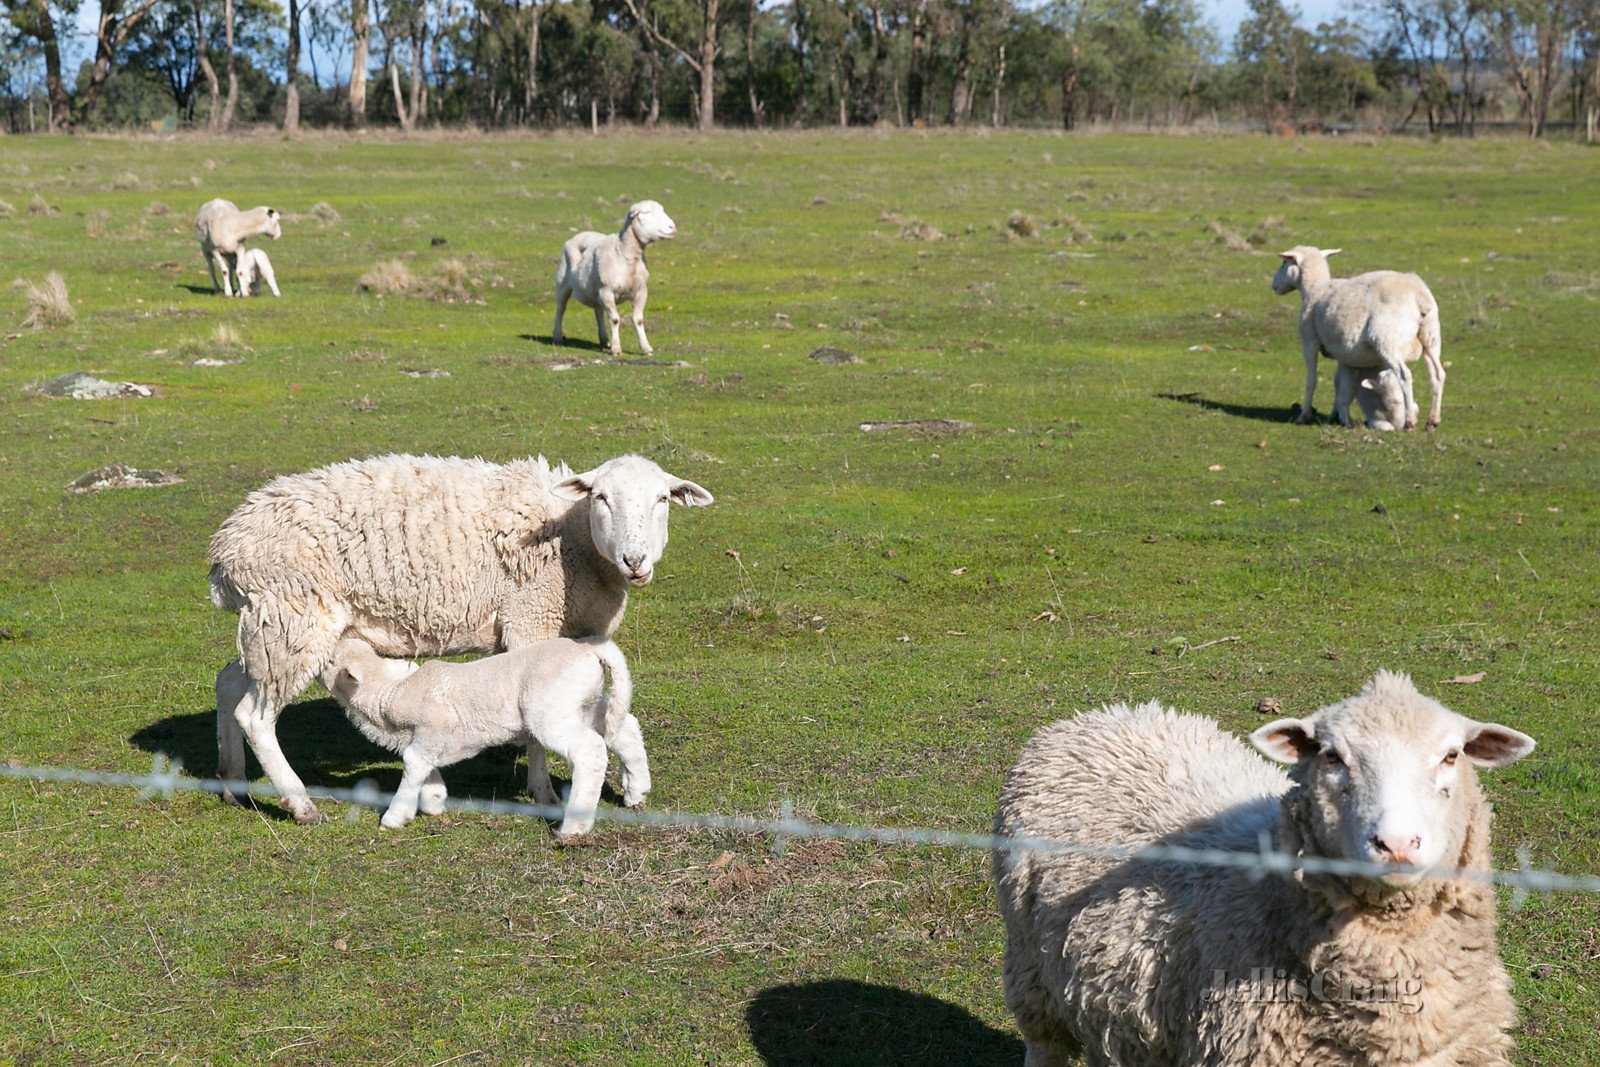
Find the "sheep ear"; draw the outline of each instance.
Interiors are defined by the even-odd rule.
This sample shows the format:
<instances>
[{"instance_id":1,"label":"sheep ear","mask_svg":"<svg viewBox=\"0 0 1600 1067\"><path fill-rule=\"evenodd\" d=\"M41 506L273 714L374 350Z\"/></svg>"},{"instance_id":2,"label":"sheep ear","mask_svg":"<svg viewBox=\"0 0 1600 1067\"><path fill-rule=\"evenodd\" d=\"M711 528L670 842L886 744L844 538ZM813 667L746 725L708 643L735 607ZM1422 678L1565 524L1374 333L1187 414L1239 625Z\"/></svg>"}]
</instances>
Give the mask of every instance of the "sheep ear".
<instances>
[{"instance_id":1,"label":"sheep ear","mask_svg":"<svg viewBox=\"0 0 1600 1067\"><path fill-rule=\"evenodd\" d=\"M674 502L681 505L691 507L701 507L711 505L714 501L713 495L697 484L686 480L677 480L670 486L669 493Z\"/></svg>"},{"instance_id":2,"label":"sheep ear","mask_svg":"<svg viewBox=\"0 0 1600 1067\"><path fill-rule=\"evenodd\" d=\"M276 209L268 208L267 213L270 218L280 218L280 212Z\"/></svg>"},{"instance_id":3,"label":"sheep ear","mask_svg":"<svg viewBox=\"0 0 1600 1067\"><path fill-rule=\"evenodd\" d=\"M1518 731L1493 723L1475 724L1469 732L1463 751L1475 764L1486 767L1497 768L1508 766L1532 752L1536 743L1532 738Z\"/></svg>"},{"instance_id":4,"label":"sheep ear","mask_svg":"<svg viewBox=\"0 0 1600 1067\"><path fill-rule=\"evenodd\" d=\"M359 673L354 669L348 666L344 666L339 669L335 677L335 686L347 680L351 686L359 688L361 681Z\"/></svg>"},{"instance_id":5,"label":"sheep ear","mask_svg":"<svg viewBox=\"0 0 1600 1067\"><path fill-rule=\"evenodd\" d=\"M1332 249L1320 249L1321 252L1324 257L1329 257L1341 253L1343 249L1337 248Z\"/></svg>"},{"instance_id":6,"label":"sheep ear","mask_svg":"<svg viewBox=\"0 0 1600 1067\"><path fill-rule=\"evenodd\" d=\"M1282 719L1259 728L1250 735L1250 739L1255 748L1270 759L1285 763L1293 763L1317 753L1321 747L1315 739L1315 726L1310 720Z\"/></svg>"},{"instance_id":7,"label":"sheep ear","mask_svg":"<svg viewBox=\"0 0 1600 1067\"><path fill-rule=\"evenodd\" d=\"M554 494L561 498L572 501L577 501L587 498L593 492L593 484L587 475L572 475L556 483L551 487Z\"/></svg>"},{"instance_id":8,"label":"sheep ear","mask_svg":"<svg viewBox=\"0 0 1600 1067\"><path fill-rule=\"evenodd\" d=\"M1280 259L1287 262L1294 263L1298 266L1299 260L1299 253L1292 250L1280 253Z\"/></svg>"}]
</instances>

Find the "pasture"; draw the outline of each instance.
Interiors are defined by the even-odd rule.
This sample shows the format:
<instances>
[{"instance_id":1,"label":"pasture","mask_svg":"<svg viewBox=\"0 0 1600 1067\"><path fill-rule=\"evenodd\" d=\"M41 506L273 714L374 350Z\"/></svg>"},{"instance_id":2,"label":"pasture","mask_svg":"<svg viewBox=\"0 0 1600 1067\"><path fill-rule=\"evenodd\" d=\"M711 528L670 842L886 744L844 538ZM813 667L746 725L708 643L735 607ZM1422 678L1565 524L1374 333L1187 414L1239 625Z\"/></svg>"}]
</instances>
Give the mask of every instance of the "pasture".
<instances>
[{"instance_id":1,"label":"pasture","mask_svg":"<svg viewBox=\"0 0 1600 1067\"><path fill-rule=\"evenodd\" d=\"M1038 726L1107 701L1156 699L1248 732L1265 697L1300 715L1354 692L1378 666L1407 671L1451 708L1533 734L1535 755L1483 780L1497 807L1496 864L1600 870L1600 366L1600 156L1560 143L907 133L453 139L4 140L0 169L2 280L66 277L76 321L26 330L24 292L0 289L0 760L140 773L163 751L203 776L216 770L212 676L232 655L234 619L207 601L205 545L224 515L270 476L384 451L561 459L581 470L634 450L715 493L714 507L679 511L654 584L635 592L617 640L630 656L659 809L766 815L983 832L1017 749ZM0 1063L1020 1063L1021 1046L1000 994L1002 934L982 854L773 840L762 835L601 827L586 847L560 848L542 822L454 813L382 832L372 811L310 827L213 798L6 781L0 787ZM1270 293L1277 250L1301 243L1344 247L1334 273L1415 269L1439 297L1449 375L1438 433L1386 434L1288 422L1302 385L1295 298ZM1600 896L1504 894L1501 936L1520 1011L1519 1063L1600 1063ZM569 307L567 347L551 346L553 262L572 228L616 229L628 197L662 201L680 235L651 249L650 335L660 364L596 363L592 314ZM283 239L269 245L283 299L214 297L190 228L195 208L215 195L284 212ZM396 785L400 760L365 742L315 686L279 723L286 753L310 786ZM505 748L445 771L453 796L511 799L521 787L519 754ZM35 396L32 386L75 369L155 387L154 398L76 401ZM112 462L181 476L164 488L67 493L74 478ZM426 281L421 294L357 292L358 278L390 259ZM971 422L958 434L860 430L860 423L931 419ZM824 345L862 360L836 366L807 358ZM1316 408L1331 408L1332 368L1324 363ZM639 354L625 317L623 360Z\"/></svg>"}]
</instances>

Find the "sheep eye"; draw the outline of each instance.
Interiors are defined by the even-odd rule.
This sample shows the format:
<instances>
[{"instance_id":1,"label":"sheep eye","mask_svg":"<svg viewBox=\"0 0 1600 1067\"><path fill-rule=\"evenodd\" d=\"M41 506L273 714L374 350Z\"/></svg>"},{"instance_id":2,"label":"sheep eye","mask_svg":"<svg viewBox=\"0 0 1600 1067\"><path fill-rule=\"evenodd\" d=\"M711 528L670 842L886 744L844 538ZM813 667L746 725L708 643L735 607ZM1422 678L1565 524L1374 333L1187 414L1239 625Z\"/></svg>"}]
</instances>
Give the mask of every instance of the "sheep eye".
<instances>
[{"instance_id":1,"label":"sheep eye","mask_svg":"<svg viewBox=\"0 0 1600 1067\"><path fill-rule=\"evenodd\" d=\"M1345 763L1335 750L1329 748L1324 750L1322 754L1327 764L1332 767L1341 766Z\"/></svg>"},{"instance_id":2,"label":"sheep eye","mask_svg":"<svg viewBox=\"0 0 1600 1067\"><path fill-rule=\"evenodd\" d=\"M1442 764L1446 766L1454 766L1457 762L1459 755L1458 750L1451 750L1443 757Z\"/></svg>"}]
</instances>

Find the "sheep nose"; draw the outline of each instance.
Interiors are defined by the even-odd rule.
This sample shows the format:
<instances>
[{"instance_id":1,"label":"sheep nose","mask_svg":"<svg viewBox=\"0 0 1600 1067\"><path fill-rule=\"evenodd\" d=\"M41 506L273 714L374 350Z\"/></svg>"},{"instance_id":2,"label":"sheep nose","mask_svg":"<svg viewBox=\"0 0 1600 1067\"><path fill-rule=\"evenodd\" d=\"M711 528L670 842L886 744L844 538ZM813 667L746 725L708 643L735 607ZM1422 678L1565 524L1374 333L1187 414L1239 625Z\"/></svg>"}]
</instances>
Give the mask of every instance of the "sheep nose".
<instances>
[{"instance_id":1,"label":"sheep nose","mask_svg":"<svg viewBox=\"0 0 1600 1067\"><path fill-rule=\"evenodd\" d=\"M1409 863L1421 845L1421 836L1379 832L1373 835L1370 843L1381 858L1388 862Z\"/></svg>"},{"instance_id":2,"label":"sheep nose","mask_svg":"<svg viewBox=\"0 0 1600 1067\"><path fill-rule=\"evenodd\" d=\"M628 553L624 554L623 561L628 571L635 574L639 573L643 568L644 563L646 556L642 553Z\"/></svg>"}]
</instances>

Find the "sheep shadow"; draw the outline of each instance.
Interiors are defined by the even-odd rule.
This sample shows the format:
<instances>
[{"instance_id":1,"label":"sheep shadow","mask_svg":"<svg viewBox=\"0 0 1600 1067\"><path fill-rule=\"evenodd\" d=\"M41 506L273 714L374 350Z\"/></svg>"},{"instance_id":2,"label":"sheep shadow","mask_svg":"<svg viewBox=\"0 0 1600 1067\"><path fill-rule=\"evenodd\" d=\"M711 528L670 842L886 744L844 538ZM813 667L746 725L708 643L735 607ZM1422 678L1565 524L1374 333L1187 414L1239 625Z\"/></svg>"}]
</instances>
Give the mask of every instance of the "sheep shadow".
<instances>
[{"instance_id":1,"label":"sheep shadow","mask_svg":"<svg viewBox=\"0 0 1600 1067\"><path fill-rule=\"evenodd\" d=\"M1165 392L1154 394L1159 398L1191 404L1205 410L1216 410L1235 417L1279 424L1291 422L1299 411L1298 402L1287 409L1264 406L1239 404L1210 400L1195 392L1180 393ZM1315 410L1312 417L1317 418Z\"/></svg>"},{"instance_id":2,"label":"sheep shadow","mask_svg":"<svg viewBox=\"0 0 1600 1067\"><path fill-rule=\"evenodd\" d=\"M551 333L535 334L524 333L517 336L521 340L562 349L570 348L596 352L609 353L609 348L596 341L570 336L565 336L561 342L555 341Z\"/></svg>"},{"instance_id":3,"label":"sheep shadow","mask_svg":"<svg viewBox=\"0 0 1600 1067\"><path fill-rule=\"evenodd\" d=\"M180 283L174 287L196 295L210 296L215 295L221 296L220 291L208 285L197 285L184 283Z\"/></svg>"},{"instance_id":4,"label":"sheep shadow","mask_svg":"<svg viewBox=\"0 0 1600 1067\"><path fill-rule=\"evenodd\" d=\"M332 697L302 700L288 706L278 720L277 737L287 759L304 781L314 799L322 788L351 789L365 779L387 794L398 787L401 776L400 757L361 736ZM205 777L217 771L216 711L209 708L195 713L173 715L144 726L131 735L129 741L143 751L181 761L186 774ZM521 747L498 746L442 770L452 798L487 800L525 800L526 770ZM246 745L246 776L253 782L263 778L260 766ZM272 817L290 818L274 801L262 797L255 803ZM607 782L602 795L604 802L620 805L622 801ZM558 794L570 784L570 779L551 774Z\"/></svg>"},{"instance_id":5,"label":"sheep shadow","mask_svg":"<svg viewBox=\"0 0 1600 1067\"><path fill-rule=\"evenodd\" d=\"M755 1048L767 1067L807 1067L811 1065L892 1064L1015 1067L1024 1057L1023 1043L1016 1035L993 1028L963 1008L930 995L853 980L839 979L777 986L759 992L746 1008L746 1022Z\"/></svg>"}]
</instances>

